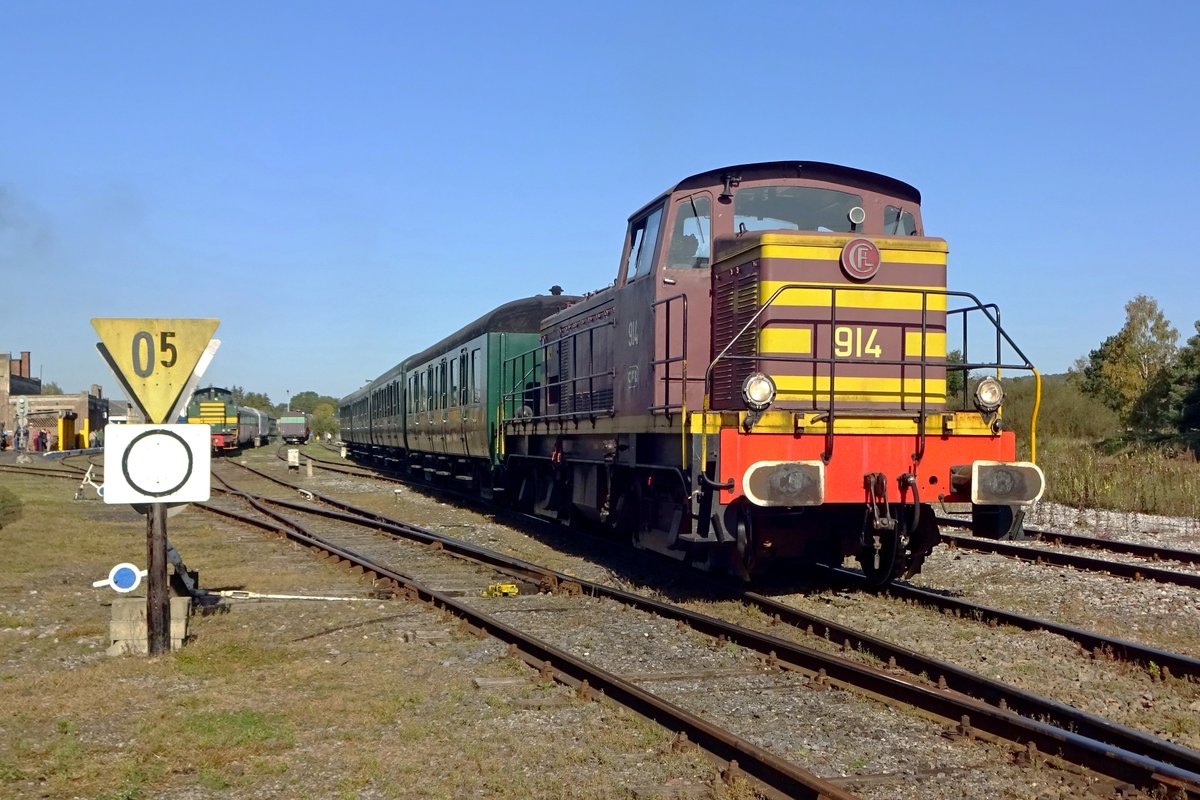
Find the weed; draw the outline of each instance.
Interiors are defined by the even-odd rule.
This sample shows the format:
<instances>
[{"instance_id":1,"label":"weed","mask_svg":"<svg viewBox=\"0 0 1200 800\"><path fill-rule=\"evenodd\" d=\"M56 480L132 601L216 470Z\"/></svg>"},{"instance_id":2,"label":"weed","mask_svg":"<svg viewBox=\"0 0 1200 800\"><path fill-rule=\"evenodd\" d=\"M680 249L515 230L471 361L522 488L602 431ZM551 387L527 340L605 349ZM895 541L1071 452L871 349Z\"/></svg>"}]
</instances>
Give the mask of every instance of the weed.
<instances>
[{"instance_id":1,"label":"weed","mask_svg":"<svg viewBox=\"0 0 1200 800\"><path fill-rule=\"evenodd\" d=\"M143 787L139 785L132 785L123 787L112 793L107 793L99 795L97 800L141 800L145 796Z\"/></svg>"},{"instance_id":2,"label":"weed","mask_svg":"<svg viewBox=\"0 0 1200 800\"><path fill-rule=\"evenodd\" d=\"M230 782L220 770L207 768L200 771L197 777L197 783L204 788L211 790L222 790L230 787Z\"/></svg>"},{"instance_id":3,"label":"weed","mask_svg":"<svg viewBox=\"0 0 1200 800\"><path fill-rule=\"evenodd\" d=\"M250 670L272 667L285 660L287 656L282 650L248 642L232 641L202 650L185 648L174 655L175 663L181 674L197 678L217 678L236 670Z\"/></svg>"},{"instance_id":4,"label":"weed","mask_svg":"<svg viewBox=\"0 0 1200 800\"><path fill-rule=\"evenodd\" d=\"M234 748L244 748L252 752L279 747L290 748L294 742L294 736L288 723L283 717L250 710L207 712L196 713L187 719L182 733L189 739L191 746L201 749Z\"/></svg>"},{"instance_id":5,"label":"weed","mask_svg":"<svg viewBox=\"0 0 1200 800\"><path fill-rule=\"evenodd\" d=\"M1166 733L1182 737L1195 736L1200 735L1200 721L1192 716L1188 716L1168 715L1165 727Z\"/></svg>"},{"instance_id":6,"label":"weed","mask_svg":"<svg viewBox=\"0 0 1200 800\"><path fill-rule=\"evenodd\" d=\"M5 761L0 761L0 784L17 782L25 779L25 775L16 764Z\"/></svg>"},{"instance_id":7,"label":"weed","mask_svg":"<svg viewBox=\"0 0 1200 800\"><path fill-rule=\"evenodd\" d=\"M1200 496L1200 466L1192 461L1173 458L1151 448L1126 450L1114 455L1104 453L1085 442L1055 439L1046 441L1039 451L1039 464L1048 477L1045 499L1079 509L1098 508L1127 513L1139 512L1196 518L1198 510L1196 497Z\"/></svg>"},{"instance_id":8,"label":"weed","mask_svg":"<svg viewBox=\"0 0 1200 800\"><path fill-rule=\"evenodd\" d=\"M870 763L871 757L867 755L863 755L855 758L848 762L847 767L848 770L854 771L862 769Z\"/></svg>"}]
</instances>

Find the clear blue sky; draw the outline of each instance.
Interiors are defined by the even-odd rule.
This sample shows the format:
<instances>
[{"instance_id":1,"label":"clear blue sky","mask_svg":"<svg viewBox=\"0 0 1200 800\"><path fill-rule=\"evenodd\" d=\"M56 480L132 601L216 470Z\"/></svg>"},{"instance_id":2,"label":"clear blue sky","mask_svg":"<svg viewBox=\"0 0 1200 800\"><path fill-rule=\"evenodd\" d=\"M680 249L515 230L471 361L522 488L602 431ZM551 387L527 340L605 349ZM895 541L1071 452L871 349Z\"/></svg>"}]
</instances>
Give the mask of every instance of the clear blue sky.
<instances>
[{"instance_id":1,"label":"clear blue sky","mask_svg":"<svg viewBox=\"0 0 1200 800\"><path fill-rule=\"evenodd\" d=\"M1139 292L1152 296L1186 339L1200 315L1195 269L1200 95L1200 4L1192 2L630 3L71 3L2 1L0 17L0 352L32 350L34 372L74 393L95 382L120 395L97 351L91 317L217 317L223 345L205 380L267 393L276 403L303 389L339 397L499 303L562 285L569 293L601 288L615 275L627 216L652 196L687 175L728 164L777 159L826 160L893 175L922 190L927 232L950 242L950 285L1000 304L1007 329L1043 372L1061 372L1123 325L1125 303Z\"/></svg>"}]
</instances>

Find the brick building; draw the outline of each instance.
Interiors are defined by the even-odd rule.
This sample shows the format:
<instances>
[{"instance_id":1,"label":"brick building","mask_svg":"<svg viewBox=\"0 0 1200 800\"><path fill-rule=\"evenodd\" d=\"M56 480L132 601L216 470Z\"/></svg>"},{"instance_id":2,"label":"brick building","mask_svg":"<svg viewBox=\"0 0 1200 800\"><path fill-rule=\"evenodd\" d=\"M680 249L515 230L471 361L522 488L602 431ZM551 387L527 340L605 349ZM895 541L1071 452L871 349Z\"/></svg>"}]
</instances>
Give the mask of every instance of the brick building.
<instances>
[{"instance_id":1,"label":"brick building","mask_svg":"<svg viewBox=\"0 0 1200 800\"><path fill-rule=\"evenodd\" d=\"M100 385L92 385L90 390L76 394L42 395L42 381L30 375L30 351L22 351L19 358L13 359L10 353L0 353L0 425L10 436L19 423L22 405L31 437L45 429L48 438L56 439L57 449L75 449L87 447L89 432L104 428L109 416L109 401L102 396ZM61 436L65 441L57 441Z\"/></svg>"}]
</instances>

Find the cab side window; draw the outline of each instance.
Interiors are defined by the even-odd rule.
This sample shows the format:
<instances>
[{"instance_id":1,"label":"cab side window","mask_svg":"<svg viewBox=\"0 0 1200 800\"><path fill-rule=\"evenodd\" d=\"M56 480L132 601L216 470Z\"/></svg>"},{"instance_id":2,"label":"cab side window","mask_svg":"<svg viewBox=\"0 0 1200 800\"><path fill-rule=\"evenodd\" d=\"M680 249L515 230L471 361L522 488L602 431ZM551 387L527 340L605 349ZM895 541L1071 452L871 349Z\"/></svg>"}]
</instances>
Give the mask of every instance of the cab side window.
<instances>
[{"instance_id":1,"label":"cab side window","mask_svg":"<svg viewBox=\"0 0 1200 800\"><path fill-rule=\"evenodd\" d=\"M634 222L630 234L631 241L626 268L626 284L651 272L658 241L663 208L660 206L641 219Z\"/></svg>"},{"instance_id":2,"label":"cab side window","mask_svg":"<svg viewBox=\"0 0 1200 800\"><path fill-rule=\"evenodd\" d=\"M666 267L671 268L704 269L709 268L711 235L710 226L711 210L710 199L706 194L685 198L676 205L671 241L668 251Z\"/></svg>"},{"instance_id":3,"label":"cab side window","mask_svg":"<svg viewBox=\"0 0 1200 800\"><path fill-rule=\"evenodd\" d=\"M916 236L917 230L914 215L910 212L894 206L888 205L884 211L884 234Z\"/></svg>"}]
</instances>

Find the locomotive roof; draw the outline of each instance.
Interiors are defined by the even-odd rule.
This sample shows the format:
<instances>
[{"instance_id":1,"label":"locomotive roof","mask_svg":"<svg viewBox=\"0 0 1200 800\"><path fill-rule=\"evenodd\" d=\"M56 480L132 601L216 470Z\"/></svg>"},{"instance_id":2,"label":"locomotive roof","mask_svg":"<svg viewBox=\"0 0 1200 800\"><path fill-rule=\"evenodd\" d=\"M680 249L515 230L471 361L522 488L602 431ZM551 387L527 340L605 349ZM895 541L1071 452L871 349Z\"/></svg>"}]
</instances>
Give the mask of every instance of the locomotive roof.
<instances>
[{"instance_id":1,"label":"locomotive roof","mask_svg":"<svg viewBox=\"0 0 1200 800\"><path fill-rule=\"evenodd\" d=\"M643 210L676 191L692 189L722 184L727 175L743 181L776 178L804 178L828 181L844 185L886 193L919 205L921 198L920 192L912 185L891 177L855 168L817 161L793 161L759 162L727 166L698 173L682 180L667 189L632 215L637 217Z\"/></svg>"}]
</instances>

